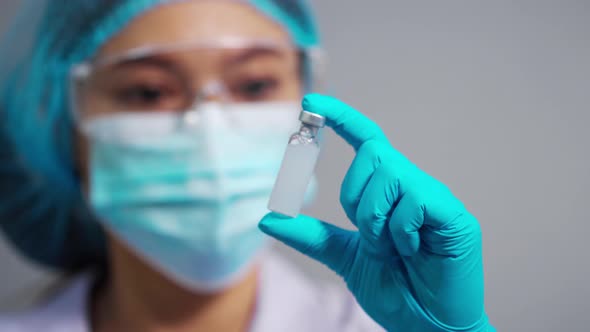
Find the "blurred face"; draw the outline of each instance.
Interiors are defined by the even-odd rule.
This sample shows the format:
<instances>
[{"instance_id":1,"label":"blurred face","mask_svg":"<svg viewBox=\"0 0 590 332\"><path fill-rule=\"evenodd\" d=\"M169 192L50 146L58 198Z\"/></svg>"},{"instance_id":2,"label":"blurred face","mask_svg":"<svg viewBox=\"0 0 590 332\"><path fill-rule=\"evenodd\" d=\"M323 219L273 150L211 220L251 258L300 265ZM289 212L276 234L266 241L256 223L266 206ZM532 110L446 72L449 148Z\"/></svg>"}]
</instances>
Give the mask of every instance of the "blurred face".
<instances>
[{"instance_id":1,"label":"blurred face","mask_svg":"<svg viewBox=\"0 0 590 332\"><path fill-rule=\"evenodd\" d=\"M186 110L199 101L222 99L227 102L240 102L293 101L299 99L302 94L298 52L292 48L283 46L291 44L289 35L281 26L248 5L232 1L188 1L158 7L138 17L100 49L96 67L92 74L78 90L78 115L85 120L120 112L165 112ZM87 143L82 137L78 152L83 179L87 180ZM130 51L141 47L150 47L154 50L137 57L120 57ZM228 39L241 41L235 46L215 45L217 41L223 41ZM267 46L256 41L270 41Z\"/></svg>"},{"instance_id":2,"label":"blurred face","mask_svg":"<svg viewBox=\"0 0 590 332\"><path fill-rule=\"evenodd\" d=\"M91 61L74 67L72 81L75 118L80 134L79 150L81 177L86 185L89 204L109 235L113 263L124 261L140 261L137 271L142 270L144 264L190 290L210 292L229 287L265 246L266 240L256 225L264 214L289 136L297 128L301 94L300 63L303 53L292 45L289 34L279 25L242 1L177 1L157 7L134 20L122 31L105 44ZM135 269L124 267L133 276Z\"/></svg>"}]
</instances>

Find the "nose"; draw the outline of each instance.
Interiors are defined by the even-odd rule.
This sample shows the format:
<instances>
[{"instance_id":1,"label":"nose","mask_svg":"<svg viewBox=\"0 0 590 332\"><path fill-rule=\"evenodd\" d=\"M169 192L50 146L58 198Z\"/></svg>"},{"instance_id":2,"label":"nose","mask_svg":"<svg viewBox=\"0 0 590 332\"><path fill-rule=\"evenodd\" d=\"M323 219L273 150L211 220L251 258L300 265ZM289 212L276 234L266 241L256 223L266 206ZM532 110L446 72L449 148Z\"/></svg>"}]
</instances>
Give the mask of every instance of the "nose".
<instances>
[{"instance_id":1,"label":"nose","mask_svg":"<svg viewBox=\"0 0 590 332\"><path fill-rule=\"evenodd\" d=\"M193 105L195 107L198 103L209 102L227 102L227 93L225 85L220 81L210 81L201 87L201 88L195 95L195 99Z\"/></svg>"},{"instance_id":2,"label":"nose","mask_svg":"<svg viewBox=\"0 0 590 332\"><path fill-rule=\"evenodd\" d=\"M199 105L208 102L215 102L224 103L229 101L225 85L220 81L214 80L216 81L210 81L202 86L194 95L194 99L192 103L192 107L188 108L186 113L185 112L179 125L185 126L190 125L188 126L196 125L199 121L202 115L192 111L198 109Z\"/></svg>"}]
</instances>

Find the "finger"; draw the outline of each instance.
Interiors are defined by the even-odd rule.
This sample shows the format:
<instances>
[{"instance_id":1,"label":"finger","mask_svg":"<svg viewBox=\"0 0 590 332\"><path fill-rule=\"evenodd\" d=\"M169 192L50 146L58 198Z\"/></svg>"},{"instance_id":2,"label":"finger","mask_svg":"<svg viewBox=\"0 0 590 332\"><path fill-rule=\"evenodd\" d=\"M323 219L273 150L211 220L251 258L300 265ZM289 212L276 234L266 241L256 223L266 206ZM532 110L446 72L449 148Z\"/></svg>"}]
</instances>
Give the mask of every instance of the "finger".
<instances>
[{"instance_id":1,"label":"finger","mask_svg":"<svg viewBox=\"0 0 590 332\"><path fill-rule=\"evenodd\" d=\"M391 237L386 224L390 217L392 209L403 193L401 184L403 173L401 168L398 169L390 167L388 162L384 162L381 166L377 168L363 193L358 206L356 218L360 236L369 243L376 253L384 253L393 249Z\"/></svg>"},{"instance_id":2,"label":"finger","mask_svg":"<svg viewBox=\"0 0 590 332\"><path fill-rule=\"evenodd\" d=\"M448 227L454 228L450 224L455 219L466 211L464 206L460 200L455 197L446 185L425 173L421 172L416 174L411 190L414 192L414 197L423 206L424 212L424 224L436 229Z\"/></svg>"},{"instance_id":3,"label":"finger","mask_svg":"<svg viewBox=\"0 0 590 332\"><path fill-rule=\"evenodd\" d=\"M348 105L335 98L318 94L307 94L302 101L302 108L307 111L321 115L326 117L327 125L333 128L336 133L343 138L357 151L363 143L370 140L375 140L383 142L388 142L384 134L378 125L361 113L357 111Z\"/></svg>"},{"instance_id":4,"label":"finger","mask_svg":"<svg viewBox=\"0 0 590 332\"><path fill-rule=\"evenodd\" d=\"M411 192L406 192L401 198L393 211L389 224L389 228L395 247L402 256L412 256L418 251L420 244L420 238L419 231L424 222L424 206L418 198Z\"/></svg>"},{"instance_id":5,"label":"finger","mask_svg":"<svg viewBox=\"0 0 590 332\"><path fill-rule=\"evenodd\" d=\"M467 213L462 203L456 199L445 185L424 173L414 173L412 179L403 181L404 192L394 209L389 224L392 239L399 253L404 256L412 256L423 246L428 251L440 254L450 254L460 248L454 239L462 238L469 225L465 225L465 220L462 216ZM422 226L428 226L427 232L421 232Z\"/></svg>"},{"instance_id":6,"label":"finger","mask_svg":"<svg viewBox=\"0 0 590 332\"><path fill-rule=\"evenodd\" d=\"M360 147L341 185L340 198L340 202L348 218L355 225L357 225L356 220L357 207L368 183L375 170L380 165L382 160L380 152L384 149L383 144L376 141L368 141Z\"/></svg>"},{"instance_id":7,"label":"finger","mask_svg":"<svg viewBox=\"0 0 590 332\"><path fill-rule=\"evenodd\" d=\"M273 213L269 213L259 222L259 228L265 233L275 238L298 251L326 265L331 269L340 275L345 275L347 270L352 263L353 258L358 246L358 233L351 231L342 229L330 224L307 216L301 215L296 218L285 218Z\"/></svg>"}]
</instances>

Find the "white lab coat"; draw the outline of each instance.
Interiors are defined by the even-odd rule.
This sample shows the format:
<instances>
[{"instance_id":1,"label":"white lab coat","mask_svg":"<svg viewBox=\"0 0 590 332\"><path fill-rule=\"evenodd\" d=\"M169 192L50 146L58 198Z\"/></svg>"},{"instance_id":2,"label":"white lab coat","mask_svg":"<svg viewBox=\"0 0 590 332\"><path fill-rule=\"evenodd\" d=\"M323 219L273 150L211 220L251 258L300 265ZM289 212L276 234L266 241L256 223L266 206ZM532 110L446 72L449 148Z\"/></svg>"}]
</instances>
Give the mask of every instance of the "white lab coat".
<instances>
[{"instance_id":1,"label":"white lab coat","mask_svg":"<svg viewBox=\"0 0 590 332\"><path fill-rule=\"evenodd\" d=\"M375 322L370 319L358 305L350 293L339 289L314 284L279 256L269 255L262 266L257 306L249 332L300 332L309 331L326 332L330 331L346 332L383 331ZM90 332L87 307L89 291L94 278L91 272L77 276L60 294L41 305L21 313L0 315L0 332Z\"/></svg>"}]
</instances>

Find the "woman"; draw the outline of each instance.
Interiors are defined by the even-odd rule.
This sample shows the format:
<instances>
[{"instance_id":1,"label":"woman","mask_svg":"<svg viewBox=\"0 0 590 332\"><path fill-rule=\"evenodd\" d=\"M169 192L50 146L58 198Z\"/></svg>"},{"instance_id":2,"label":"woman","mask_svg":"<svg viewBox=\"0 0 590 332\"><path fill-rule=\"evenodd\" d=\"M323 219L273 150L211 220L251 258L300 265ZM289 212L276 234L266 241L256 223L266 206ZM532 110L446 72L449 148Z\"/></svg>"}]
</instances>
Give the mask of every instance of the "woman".
<instances>
[{"instance_id":1,"label":"woman","mask_svg":"<svg viewBox=\"0 0 590 332\"><path fill-rule=\"evenodd\" d=\"M300 98L318 82L317 59L318 37L308 9L301 1L274 0L240 1L49 1L42 15L32 50L12 64L3 81L1 105L3 120L2 229L17 248L33 260L75 275L69 286L31 312L0 318L0 331L354 331L395 330L491 331L483 306L483 274L480 231L477 222L447 188L418 169L392 148L378 126L350 107L328 96L306 95L302 108L326 117L327 123L358 152L342 185L341 204L358 231L346 231L304 215L290 220L271 213L262 219L288 136L296 129ZM350 294L317 288L280 258L270 254L262 231L327 265L346 280Z\"/></svg>"}]
</instances>

